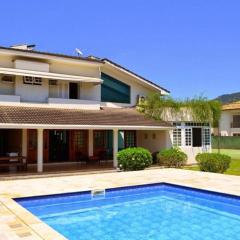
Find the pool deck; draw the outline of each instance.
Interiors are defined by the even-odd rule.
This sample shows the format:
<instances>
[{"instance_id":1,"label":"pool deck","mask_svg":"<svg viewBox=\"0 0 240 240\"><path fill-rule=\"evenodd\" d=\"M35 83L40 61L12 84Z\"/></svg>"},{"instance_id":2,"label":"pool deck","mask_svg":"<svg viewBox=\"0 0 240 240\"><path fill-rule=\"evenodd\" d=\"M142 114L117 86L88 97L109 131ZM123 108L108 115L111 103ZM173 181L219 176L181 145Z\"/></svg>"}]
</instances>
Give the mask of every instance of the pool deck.
<instances>
[{"instance_id":1,"label":"pool deck","mask_svg":"<svg viewBox=\"0 0 240 240\"><path fill-rule=\"evenodd\" d=\"M219 192L240 196L240 176L227 175L176 169L152 169L150 170L131 172L115 172L91 174L79 174L68 176L60 176L12 180L0 181L0 240L18 240L16 239L29 240L41 239L50 240L55 240L66 239L59 234L25 209L16 203L12 198L17 197L37 196L60 193L81 191L95 189L101 189L125 186L164 182Z\"/></svg>"}]
</instances>

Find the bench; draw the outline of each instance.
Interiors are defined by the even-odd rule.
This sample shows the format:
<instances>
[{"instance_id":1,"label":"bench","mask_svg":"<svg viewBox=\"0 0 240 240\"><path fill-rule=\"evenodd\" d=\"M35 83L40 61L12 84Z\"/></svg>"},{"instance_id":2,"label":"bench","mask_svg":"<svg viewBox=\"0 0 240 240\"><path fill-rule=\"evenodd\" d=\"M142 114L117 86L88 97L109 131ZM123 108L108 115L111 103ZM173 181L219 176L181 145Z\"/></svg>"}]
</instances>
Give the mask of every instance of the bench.
<instances>
[{"instance_id":1,"label":"bench","mask_svg":"<svg viewBox=\"0 0 240 240\"><path fill-rule=\"evenodd\" d=\"M0 157L0 167L8 167L10 168L11 166L15 166L20 169L23 170L27 170L27 158L23 156L3 156L5 157Z\"/></svg>"}]
</instances>

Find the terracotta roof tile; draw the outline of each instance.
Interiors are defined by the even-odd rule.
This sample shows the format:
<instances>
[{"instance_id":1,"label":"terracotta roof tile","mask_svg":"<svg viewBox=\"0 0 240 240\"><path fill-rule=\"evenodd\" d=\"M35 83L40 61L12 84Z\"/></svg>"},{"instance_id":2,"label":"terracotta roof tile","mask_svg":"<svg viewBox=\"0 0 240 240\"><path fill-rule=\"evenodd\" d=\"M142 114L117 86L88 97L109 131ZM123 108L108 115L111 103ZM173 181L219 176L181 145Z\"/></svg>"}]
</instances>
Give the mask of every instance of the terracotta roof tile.
<instances>
[{"instance_id":1,"label":"terracotta roof tile","mask_svg":"<svg viewBox=\"0 0 240 240\"><path fill-rule=\"evenodd\" d=\"M222 106L222 110L239 110L240 108L240 101L236 102L230 103L229 104L225 104Z\"/></svg>"},{"instance_id":2,"label":"terracotta roof tile","mask_svg":"<svg viewBox=\"0 0 240 240\"><path fill-rule=\"evenodd\" d=\"M33 124L66 125L100 125L131 126L147 126L166 127L170 127L172 124L162 121L157 121L147 118L136 110L132 108L117 109L109 108L105 108L101 110L83 110L69 109L47 108L31 107L9 106L0 106L0 124Z\"/></svg>"}]
</instances>

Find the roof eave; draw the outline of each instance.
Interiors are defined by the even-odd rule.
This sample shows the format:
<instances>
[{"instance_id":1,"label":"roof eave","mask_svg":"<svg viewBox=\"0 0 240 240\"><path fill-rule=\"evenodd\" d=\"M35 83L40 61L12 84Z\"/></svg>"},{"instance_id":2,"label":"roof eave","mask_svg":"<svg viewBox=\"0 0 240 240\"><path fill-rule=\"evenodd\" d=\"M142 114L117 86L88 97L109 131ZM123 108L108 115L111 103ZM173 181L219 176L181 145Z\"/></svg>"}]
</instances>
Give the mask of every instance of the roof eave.
<instances>
[{"instance_id":1,"label":"roof eave","mask_svg":"<svg viewBox=\"0 0 240 240\"><path fill-rule=\"evenodd\" d=\"M58 60L75 62L79 62L83 63L99 65L103 65L105 63L101 60L97 59L86 58L77 56L72 56L63 54L53 53L44 52L31 50L17 49L6 47L0 46L0 52L4 54L13 55L24 57L29 57L42 59L47 60Z\"/></svg>"},{"instance_id":2,"label":"roof eave","mask_svg":"<svg viewBox=\"0 0 240 240\"><path fill-rule=\"evenodd\" d=\"M4 123L0 123L0 129L6 129L4 128L15 129L104 129L108 130L112 129L131 130L171 130L175 128L171 126L148 126L134 125L130 126L122 125L77 125L57 124L29 124Z\"/></svg>"},{"instance_id":3,"label":"roof eave","mask_svg":"<svg viewBox=\"0 0 240 240\"><path fill-rule=\"evenodd\" d=\"M100 59L104 62L110 64L115 67L116 67L121 70L128 74L129 74L134 77L151 87L158 91L162 92L160 93L164 92L169 95L170 91L158 85L143 77L124 67L106 58L102 58L104 59Z\"/></svg>"}]
</instances>

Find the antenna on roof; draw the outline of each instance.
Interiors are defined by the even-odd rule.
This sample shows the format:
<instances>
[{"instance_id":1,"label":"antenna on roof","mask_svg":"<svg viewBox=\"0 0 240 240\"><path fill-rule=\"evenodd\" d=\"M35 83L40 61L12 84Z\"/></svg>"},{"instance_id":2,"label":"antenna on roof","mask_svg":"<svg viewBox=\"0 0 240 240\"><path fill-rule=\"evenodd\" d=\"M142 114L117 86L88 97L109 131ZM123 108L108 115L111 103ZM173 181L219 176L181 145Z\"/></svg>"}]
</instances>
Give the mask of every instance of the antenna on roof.
<instances>
[{"instance_id":1,"label":"antenna on roof","mask_svg":"<svg viewBox=\"0 0 240 240\"><path fill-rule=\"evenodd\" d=\"M83 54L79 48L75 48L75 52L77 53L78 56L84 55Z\"/></svg>"}]
</instances>

